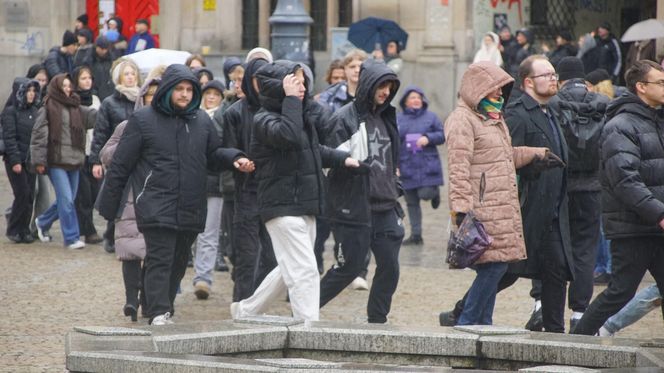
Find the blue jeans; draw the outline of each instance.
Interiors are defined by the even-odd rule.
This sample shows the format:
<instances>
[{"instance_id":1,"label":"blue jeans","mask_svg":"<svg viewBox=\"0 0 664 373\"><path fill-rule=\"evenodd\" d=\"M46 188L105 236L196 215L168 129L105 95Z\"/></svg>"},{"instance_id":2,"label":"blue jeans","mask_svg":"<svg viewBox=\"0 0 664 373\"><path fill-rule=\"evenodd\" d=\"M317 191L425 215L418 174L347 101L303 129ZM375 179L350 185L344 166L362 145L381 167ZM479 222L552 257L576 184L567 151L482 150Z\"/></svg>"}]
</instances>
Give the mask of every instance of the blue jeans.
<instances>
[{"instance_id":1,"label":"blue jeans","mask_svg":"<svg viewBox=\"0 0 664 373\"><path fill-rule=\"evenodd\" d=\"M603 229L602 229L600 234L600 238L598 244L596 263L594 271L597 274L607 273L611 274L611 257L609 249L609 245L610 241L605 239Z\"/></svg>"},{"instance_id":2,"label":"blue jeans","mask_svg":"<svg viewBox=\"0 0 664 373\"><path fill-rule=\"evenodd\" d=\"M611 333L615 333L628 326L634 323L651 311L661 306L662 298L657 284L653 284L648 287L643 289L637 293L631 301L622 308L619 312L608 319L603 326Z\"/></svg>"},{"instance_id":3,"label":"blue jeans","mask_svg":"<svg viewBox=\"0 0 664 373\"><path fill-rule=\"evenodd\" d=\"M80 239L79 226L74 202L76 195L79 182L79 170L68 171L60 168L48 168L48 175L54 188L56 196L56 201L45 211L38 217L39 223L42 230L48 231L56 220L60 219L60 223L65 245L70 245Z\"/></svg>"},{"instance_id":4,"label":"blue jeans","mask_svg":"<svg viewBox=\"0 0 664 373\"><path fill-rule=\"evenodd\" d=\"M468 292L468 296L462 313L457 321L457 325L492 325L492 316L495 303L498 283L506 272L508 267L508 263L498 262L494 263L486 263L473 266L477 274L475 279Z\"/></svg>"}]
</instances>

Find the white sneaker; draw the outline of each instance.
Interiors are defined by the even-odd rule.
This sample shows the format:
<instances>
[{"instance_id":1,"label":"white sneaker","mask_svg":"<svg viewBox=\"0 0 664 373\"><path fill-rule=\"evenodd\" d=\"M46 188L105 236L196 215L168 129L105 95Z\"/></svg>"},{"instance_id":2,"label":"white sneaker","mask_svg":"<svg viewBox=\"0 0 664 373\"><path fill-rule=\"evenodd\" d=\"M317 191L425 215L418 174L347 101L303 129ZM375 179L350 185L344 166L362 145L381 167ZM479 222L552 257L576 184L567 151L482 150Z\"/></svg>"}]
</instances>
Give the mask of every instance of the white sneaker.
<instances>
[{"instance_id":1,"label":"white sneaker","mask_svg":"<svg viewBox=\"0 0 664 373\"><path fill-rule=\"evenodd\" d=\"M174 323L170 318L171 315L170 312L166 312L165 314L154 317L151 323L151 325L161 326L174 324Z\"/></svg>"},{"instance_id":2,"label":"white sneaker","mask_svg":"<svg viewBox=\"0 0 664 373\"><path fill-rule=\"evenodd\" d=\"M358 276L353 280L351 284L351 288L354 290L368 290L369 286L366 280L361 277Z\"/></svg>"},{"instance_id":3,"label":"white sneaker","mask_svg":"<svg viewBox=\"0 0 664 373\"><path fill-rule=\"evenodd\" d=\"M37 231L38 236L41 242L50 242L52 238L48 232L44 230L40 227L38 218L35 218L35 224Z\"/></svg>"},{"instance_id":4,"label":"white sneaker","mask_svg":"<svg viewBox=\"0 0 664 373\"><path fill-rule=\"evenodd\" d=\"M615 335L603 326L599 329L599 330L597 335L601 337L612 337Z\"/></svg>"},{"instance_id":5,"label":"white sneaker","mask_svg":"<svg viewBox=\"0 0 664 373\"><path fill-rule=\"evenodd\" d=\"M82 240L78 240L73 243L66 246L67 248L72 250L79 249L83 249L85 246L84 242L80 241Z\"/></svg>"},{"instance_id":6,"label":"white sneaker","mask_svg":"<svg viewBox=\"0 0 664 373\"><path fill-rule=\"evenodd\" d=\"M240 306L239 302L234 302L230 304L230 313L233 320L239 319L239 313L240 311L239 306Z\"/></svg>"}]
</instances>

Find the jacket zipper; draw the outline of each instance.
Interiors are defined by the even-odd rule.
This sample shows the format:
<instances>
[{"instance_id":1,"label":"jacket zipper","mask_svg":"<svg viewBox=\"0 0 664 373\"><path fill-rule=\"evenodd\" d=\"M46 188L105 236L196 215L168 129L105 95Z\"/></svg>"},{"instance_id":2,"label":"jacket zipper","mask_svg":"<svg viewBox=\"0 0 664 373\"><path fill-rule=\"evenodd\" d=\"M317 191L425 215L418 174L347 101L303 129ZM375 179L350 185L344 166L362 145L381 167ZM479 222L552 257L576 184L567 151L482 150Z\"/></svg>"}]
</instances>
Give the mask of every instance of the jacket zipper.
<instances>
[{"instance_id":1,"label":"jacket zipper","mask_svg":"<svg viewBox=\"0 0 664 373\"><path fill-rule=\"evenodd\" d=\"M486 189L486 177L485 172L482 172L480 180L479 191L479 202L482 203L484 198L484 194Z\"/></svg>"},{"instance_id":2,"label":"jacket zipper","mask_svg":"<svg viewBox=\"0 0 664 373\"><path fill-rule=\"evenodd\" d=\"M142 196L147 186L148 182L152 175L153 170L150 170L144 182L144 183L143 187L141 191L138 195L135 200L135 204L138 204L139 200Z\"/></svg>"}]
</instances>

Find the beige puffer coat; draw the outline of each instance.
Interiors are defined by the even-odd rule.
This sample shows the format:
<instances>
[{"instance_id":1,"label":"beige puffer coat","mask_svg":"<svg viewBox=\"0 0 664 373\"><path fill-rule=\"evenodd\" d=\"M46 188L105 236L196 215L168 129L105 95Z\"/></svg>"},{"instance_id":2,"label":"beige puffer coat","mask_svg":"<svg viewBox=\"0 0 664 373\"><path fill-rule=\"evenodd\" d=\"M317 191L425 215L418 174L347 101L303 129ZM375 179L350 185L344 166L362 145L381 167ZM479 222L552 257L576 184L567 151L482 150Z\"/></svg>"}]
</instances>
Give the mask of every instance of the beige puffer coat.
<instances>
[{"instance_id":1,"label":"beige puffer coat","mask_svg":"<svg viewBox=\"0 0 664 373\"><path fill-rule=\"evenodd\" d=\"M509 131L503 119L487 119L477 111L479 102L498 88L513 83L513 79L499 67L489 62L478 62L470 66L463 76L460 89L460 99L457 106L447 119L445 125L445 136L447 140L449 177L449 204L451 211L465 213L472 210L483 224L494 240L492 245L475 264L491 262L511 262L526 259L526 254L517 185L516 169L526 165L538 156L544 156L545 148L519 147L512 147Z\"/></svg>"}]
</instances>

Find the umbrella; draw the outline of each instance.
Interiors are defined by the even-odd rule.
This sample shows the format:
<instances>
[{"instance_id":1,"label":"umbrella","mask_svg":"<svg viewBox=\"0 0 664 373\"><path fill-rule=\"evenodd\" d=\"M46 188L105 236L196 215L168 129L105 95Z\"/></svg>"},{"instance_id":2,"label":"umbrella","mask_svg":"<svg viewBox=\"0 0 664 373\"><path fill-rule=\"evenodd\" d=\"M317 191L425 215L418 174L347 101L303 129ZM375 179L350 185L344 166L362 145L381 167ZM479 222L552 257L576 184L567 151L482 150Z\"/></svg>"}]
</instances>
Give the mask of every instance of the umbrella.
<instances>
[{"instance_id":1,"label":"umbrella","mask_svg":"<svg viewBox=\"0 0 664 373\"><path fill-rule=\"evenodd\" d=\"M622 42L631 42L635 41L662 38L664 37L664 22L654 19L650 19L636 23L629 27L623 35L621 39Z\"/></svg>"},{"instance_id":2,"label":"umbrella","mask_svg":"<svg viewBox=\"0 0 664 373\"><path fill-rule=\"evenodd\" d=\"M159 65L184 64L189 56L191 55L189 52L176 50L162 49L156 48L152 48L130 54L126 56L134 61L141 71L140 71L143 76L147 76L147 75L151 69Z\"/></svg>"},{"instance_id":3,"label":"umbrella","mask_svg":"<svg viewBox=\"0 0 664 373\"><path fill-rule=\"evenodd\" d=\"M392 41L396 41L400 50L405 50L408 38L408 34L394 21L375 17L368 17L352 24L351 25L348 32L348 40L357 47L364 50L369 53L373 52L378 45L384 52L388 42Z\"/></svg>"}]
</instances>

